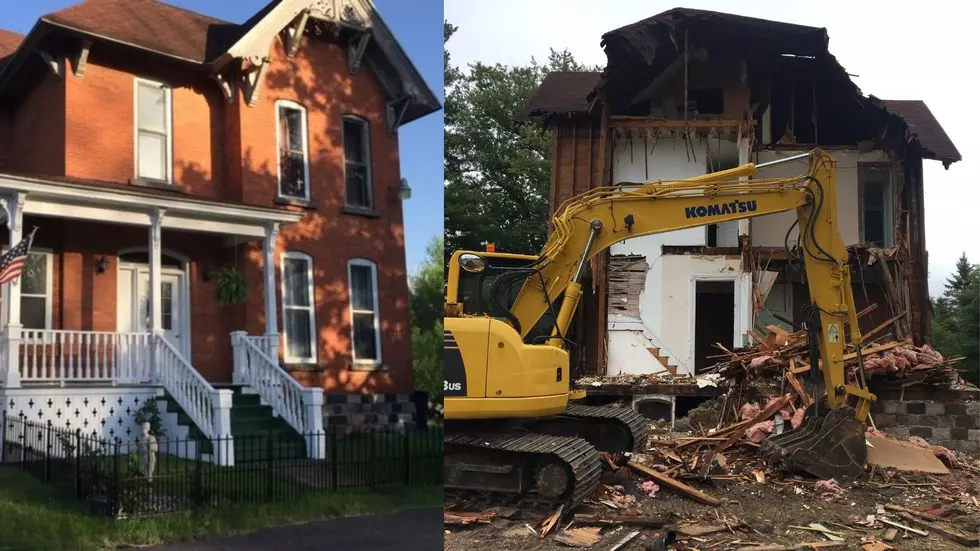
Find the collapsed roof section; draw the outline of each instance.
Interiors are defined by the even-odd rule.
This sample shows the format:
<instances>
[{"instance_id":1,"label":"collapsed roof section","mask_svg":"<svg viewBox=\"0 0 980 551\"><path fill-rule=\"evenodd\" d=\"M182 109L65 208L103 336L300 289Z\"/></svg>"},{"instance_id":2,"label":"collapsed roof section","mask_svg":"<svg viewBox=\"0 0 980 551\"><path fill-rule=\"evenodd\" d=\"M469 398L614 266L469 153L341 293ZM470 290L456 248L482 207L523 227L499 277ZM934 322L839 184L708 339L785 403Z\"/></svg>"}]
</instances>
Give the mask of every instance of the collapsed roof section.
<instances>
[{"instance_id":1,"label":"collapsed roof section","mask_svg":"<svg viewBox=\"0 0 980 551\"><path fill-rule=\"evenodd\" d=\"M587 112L600 100L612 113L629 114L654 80L677 67L684 57L685 48L712 56L743 59L748 76L753 116L757 121L776 98L776 89L798 86L792 81L805 82L806 93L813 94L805 113L795 113L801 120L810 118L810 111L815 122L812 134L805 142L836 145L852 144L862 140L887 141L919 148L923 158L941 160L946 167L962 158L946 133L921 101L892 102L864 96L828 48L829 37L826 29L703 10L676 8L603 34L601 42L607 56L607 64L602 73L557 73L548 76L525 106L518 118L525 120ZM788 121L774 117L772 143L778 141Z\"/></svg>"},{"instance_id":2,"label":"collapsed roof section","mask_svg":"<svg viewBox=\"0 0 980 551\"><path fill-rule=\"evenodd\" d=\"M336 36L348 39L352 72L356 72L362 58L373 69L400 113L399 124L404 124L440 109L439 101L392 34L371 0L273 0L243 24L228 22L154 0L86 0L61 10L42 16L25 38L0 29L0 97L8 98L23 92L34 74L46 65L57 70L53 53L74 54L94 43L147 52L220 76L222 71L236 61L248 61L250 66L264 63L272 40L284 31L288 42L297 43L296 37L307 31L306 23L323 22Z\"/></svg>"}]
</instances>

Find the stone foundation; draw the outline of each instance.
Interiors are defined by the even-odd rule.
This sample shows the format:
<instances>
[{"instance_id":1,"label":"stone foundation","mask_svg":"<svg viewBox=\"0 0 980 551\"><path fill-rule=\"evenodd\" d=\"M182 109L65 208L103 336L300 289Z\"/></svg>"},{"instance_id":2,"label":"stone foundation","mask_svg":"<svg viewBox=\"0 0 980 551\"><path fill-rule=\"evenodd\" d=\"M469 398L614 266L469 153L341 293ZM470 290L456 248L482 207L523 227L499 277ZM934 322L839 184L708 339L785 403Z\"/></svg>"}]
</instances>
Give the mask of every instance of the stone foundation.
<instances>
[{"instance_id":1,"label":"stone foundation","mask_svg":"<svg viewBox=\"0 0 980 551\"><path fill-rule=\"evenodd\" d=\"M410 394L326 394L324 398L324 428L338 427L347 430L355 430L365 428L392 428L416 423L416 406Z\"/></svg>"},{"instance_id":2,"label":"stone foundation","mask_svg":"<svg viewBox=\"0 0 980 551\"><path fill-rule=\"evenodd\" d=\"M980 453L980 401L960 401L902 400L881 399L872 406L872 417L877 428L889 435L903 439L912 436L918 436L935 445L943 446L956 452L975 454Z\"/></svg>"}]
</instances>

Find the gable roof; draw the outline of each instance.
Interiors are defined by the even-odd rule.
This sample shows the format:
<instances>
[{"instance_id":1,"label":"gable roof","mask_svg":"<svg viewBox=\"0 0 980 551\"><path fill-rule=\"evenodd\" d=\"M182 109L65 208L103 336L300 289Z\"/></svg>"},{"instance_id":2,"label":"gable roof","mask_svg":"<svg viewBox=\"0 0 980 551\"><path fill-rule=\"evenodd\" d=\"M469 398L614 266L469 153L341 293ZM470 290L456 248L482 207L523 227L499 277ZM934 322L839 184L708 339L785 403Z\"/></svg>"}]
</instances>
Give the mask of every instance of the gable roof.
<instances>
[{"instance_id":1,"label":"gable roof","mask_svg":"<svg viewBox=\"0 0 980 551\"><path fill-rule=\"evenodd\" d=\"M97 38L123 43L153 52L197 63L206 63L230 41L228 35L237 29L238 25L155 0L89 0L40 17L41 21Z\"/></svg>"},{"instance_id":2,"label":"gable roof","mask_svg":"<svg viewBox=\"0 0 980 551\"><path fill-rule=\"evenodd\" d=\"M926 150L926 158L931 158L942 161L945 166L963 159L961 155L947 134L926 104L920 100L880 100L885 109L889 112L902 118L907 124L910 137L917 141L922 148Z\"/></svg>"},{"instance_id":3,"label":"gable roof","mask_svg":"<svg viewBox=\"0 0 980 551\"><path fill-rule=\"evenodd\" d=\"M17 50L24 38L21 34L0 29L0 71L6 62Z\"/></svg>"},{"instance_id":4,"label":"gable roof","mask_svg":"<svg viewBox=\"0 0 980 551\"><path fill-rule=\"evenodd\" d=\"M554 72L547 74L535 92L527 101L518 115L518 120L527 120L543 116L579 113L586 113L589 107L588 96L600 81L601 73L595 72Z\"/></svg>"},{"instance_id":5,"label":"gable roof","mask_svg":"<svg viewBox=\"0 0 980 551\"><path fill-rule=\"evenodd\" d=\"M171 5L159 0L83 0L64 9L42 16L28 35L17 40L12 52L4 60L5 44L12 44L14 39L4 36L17 34L0 30L0 91L11 81L11 77L47 37L53 34L68 34L95 41L104 41L139 49L194 65L215 73L221 66L215 62L227 62L229 50L248 36L262 30L266 39L271 40L302 10L329 10L321 0L272 0L244 23L237 24ZM387 71L395 73L392 77L378 75L393 99L407 98L409 102L400 124L404 124L441 108L438 100L389 30L371 0L338 0L333 8L346 14L348 10L358 11L368 22L371 35L365 58L376 72ZM282 17L283 10L292 13L292 17Z\"/></svg>"}]
</instances>

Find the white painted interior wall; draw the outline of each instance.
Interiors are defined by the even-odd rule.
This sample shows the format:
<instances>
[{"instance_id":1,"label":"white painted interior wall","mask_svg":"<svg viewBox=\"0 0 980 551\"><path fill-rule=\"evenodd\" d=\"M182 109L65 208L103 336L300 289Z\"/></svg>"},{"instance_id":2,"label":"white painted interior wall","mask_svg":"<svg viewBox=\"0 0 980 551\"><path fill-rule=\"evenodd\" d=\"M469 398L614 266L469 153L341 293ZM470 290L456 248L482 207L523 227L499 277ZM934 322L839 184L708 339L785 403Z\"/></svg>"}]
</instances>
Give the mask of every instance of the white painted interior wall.
<instances>
[{"instance_id":1,"label":"white painted interior wall","mask_svg":"<svg viewBox=\"0 0 980 551\"><path fill-rule=\"evenodd\" d=\"M838 215L841 236L847 246L859 242L858 177L857 166L859 162L880 162L889 160L887 154L880 150L864 153L854 150L835 150L827 151L837 161ZM796 218L794 211L780 213L752 218L750 224L751 242L753 246L772 247L783 247L787 230ZM756 173L759 178L775 178L788 177L805 173L808 167L806 159L777 165ZM753 162L758 164L806 152L806 150L794 151L778 151L766 150L753 153ZM797 227L790 233L790 244L795 243L798 235Z\"/></svg>"},{"instance_id":2,"label":"white painted interior wall","mask_svg":"<svg viewBox=\"0 0 980 551\"><path fill-rule=\"evenodd\" d=\"M679 374L693 372L691 352L693 309L691 291L696 276L713 277L724 273L740 279L735 288L744 288L746 281L751 284L740 272L740 260L714 256L662 256L662 245L705 246L705 226L631 239L614 245L611 249L612 255L629 254L644 255L650 267L640 299L640 318L632 319L621 316L610 316L608 320L608 354L607 375L655 373L666 370L646 348L655 346L677 366ZM714 155L738 155L733 143L719 145L717 141L692 140L694 150L686 149L683 139L637 140L628 145L621 145L613 152L613 179L614 183L678 180L706 174L708 150ZM737 246L737 222L731 222L728 227L719 228L719 246ZM745 300L740 304L736 296L736 311L740 308L750 315Z\"/></svg>"}]
</instances>

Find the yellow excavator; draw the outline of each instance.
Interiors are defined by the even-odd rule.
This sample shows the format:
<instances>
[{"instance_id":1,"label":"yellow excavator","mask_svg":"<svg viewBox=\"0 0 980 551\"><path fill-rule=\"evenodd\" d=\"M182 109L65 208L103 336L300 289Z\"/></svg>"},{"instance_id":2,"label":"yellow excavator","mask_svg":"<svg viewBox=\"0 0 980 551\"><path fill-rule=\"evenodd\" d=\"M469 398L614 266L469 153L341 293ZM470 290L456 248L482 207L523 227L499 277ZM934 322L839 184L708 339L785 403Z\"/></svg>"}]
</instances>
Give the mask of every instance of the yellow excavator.
<instances>
[{"instance_id":1,"label":"yellow excavator","mask_svg":"<svg viewBox=\"0 0 980 551\"><path fill-rule=\"evenodd\" d=\"M811 371L815 381L821 368L826 394L807 409L806 421L797 428L769 438L759 450L770 464L787 471L803 471L822 478L856 476L866 468L867 454L864 424L875 396L867 390L845 245L838 232L835 159L820 149L759 165L749 164L680 181L627 184L593 189L564 202L553 217L553 231L538 256L481 251L454 251L448 269L444 340L445 488L449 494L480 494L543 506L576 505L594 491L608 462L602 452L620 460L646 444L647 420L628 407L578 405L584 393L573 388L569 370L568 331L582 293L580 282L588 260L614 244L635 237L792 210L796 210L800 238L794 253L802 258L811 299L807 318ZM808 172L794 178L755 178L756 172L783 162L808 162ZM847 384L843 361L846 325L859 356L857 385Z\"/></svg>"}]
</instances>

